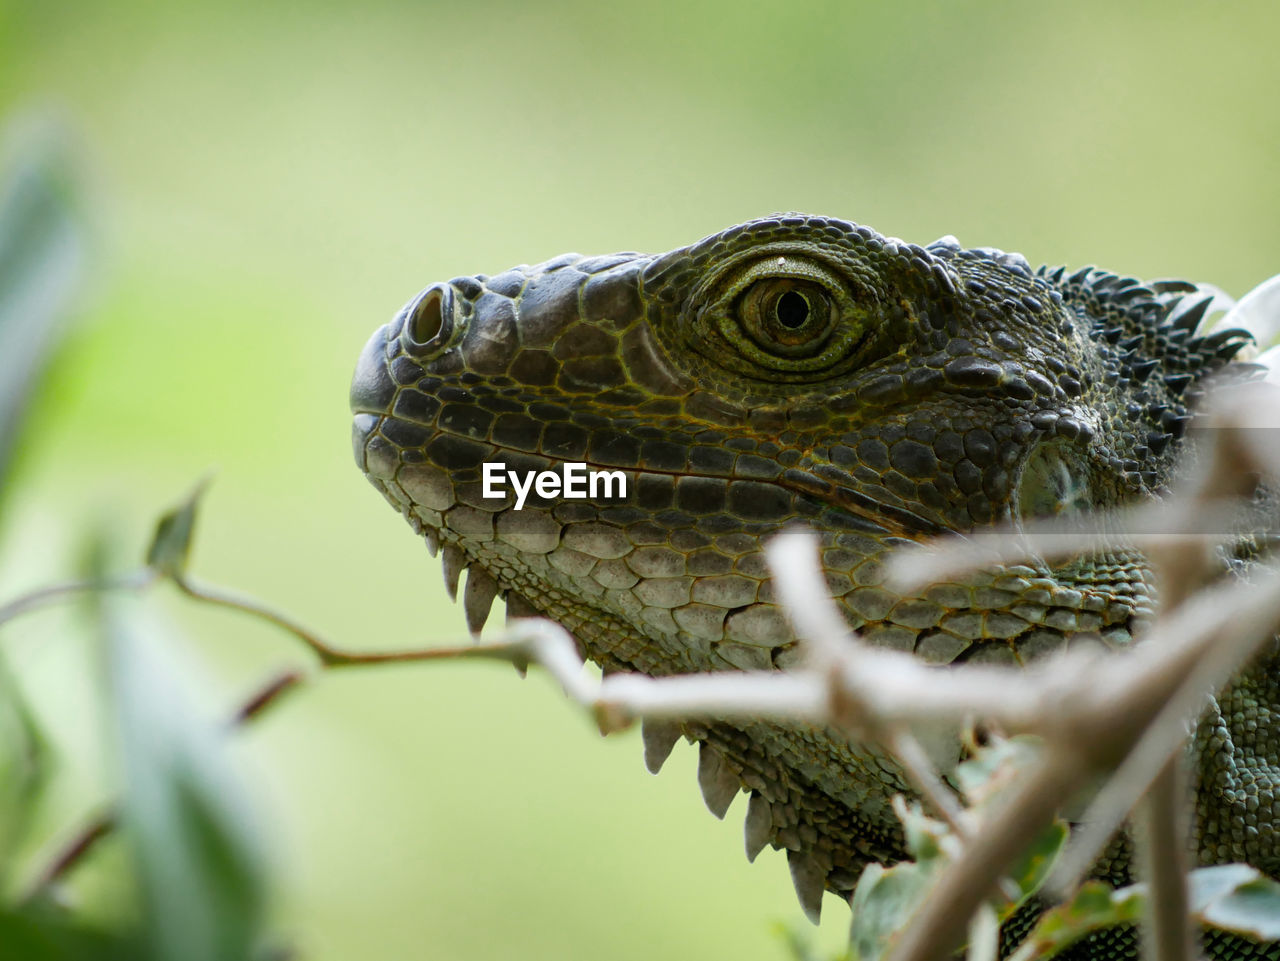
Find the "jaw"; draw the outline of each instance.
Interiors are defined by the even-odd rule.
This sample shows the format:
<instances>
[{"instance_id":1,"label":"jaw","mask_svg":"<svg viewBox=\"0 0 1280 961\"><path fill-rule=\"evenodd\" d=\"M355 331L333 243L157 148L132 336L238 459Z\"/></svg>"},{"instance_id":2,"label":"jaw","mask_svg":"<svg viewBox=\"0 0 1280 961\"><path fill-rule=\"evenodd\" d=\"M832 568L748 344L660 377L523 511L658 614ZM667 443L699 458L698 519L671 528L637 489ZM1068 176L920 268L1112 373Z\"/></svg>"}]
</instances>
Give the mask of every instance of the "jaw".
<instances>
[{"instance_id":1,"label":"jaw","mask_svg":"<svg viewBox=\"0 0 1280 961\"><path fill-rule=\"evenodd\" d=\"M455 594L463 570L467 575L461 594L469 628L478 636L497 597L505 599L508 616L546 616L572 633L583 656L600 665L606 672L633 671L653 676L748 667L768 669L795 647L789 631L762 643L727 640L695 635L680 627L679 619L695 624L712 606L690 600L673 612L672 605L692 595L694 577L639 578L619 555L620 542L609 534L610 509L591 505L573 513L579 520L567 522L552 508L482 510L460 499L444 470L428 464L377 474L377 433L368 434L364 446L374 485L441 556L446 587ZM804 906L814 912L824 888L848 897L866 861L894 862L904 856L903 841L889 802L893 794L909 790L891 758L851 742L839 732L766 723L692 722L645 728L646 756L655 773L680 735L700 745L699 784L709 809L721 819L739 792L750 794L745 816L746 850L751 860L765 845L787 851ZM632 564L662 566L661 554L640 549ZM710 618L723 625L723 612Z\"/></svg>"}]
</instances>

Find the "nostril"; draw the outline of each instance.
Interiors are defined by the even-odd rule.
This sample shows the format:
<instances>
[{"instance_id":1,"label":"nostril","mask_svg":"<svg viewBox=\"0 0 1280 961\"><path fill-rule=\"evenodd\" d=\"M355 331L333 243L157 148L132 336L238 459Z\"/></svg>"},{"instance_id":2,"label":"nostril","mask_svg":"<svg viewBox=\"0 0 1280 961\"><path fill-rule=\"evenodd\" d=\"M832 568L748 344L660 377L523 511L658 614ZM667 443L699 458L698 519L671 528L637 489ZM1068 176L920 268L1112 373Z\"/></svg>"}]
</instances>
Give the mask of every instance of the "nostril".
<instances>
[{"instance_id":1,"label":"nostril","mask_svg":"<svg viewBox=\"0 0 1280 961\"><path fill-rule=\"evenodd\" d=\"M404 342L408 350L416 356L442 349L448 343L452 330L452 294L447 286L438 284L427 289L409 309L404 328Z\"/></svg>"},{"instance_id":2,"label":"nostril","mask_svg":"<svg viewBox=\"0 0 1280 961\"><path fill-rule=\"evenodd\" d=\"M445 294L439 286L434 286L425 292L411 309L407 324L407 329L413 341L425 347L441 336L444 329L444 310Z\"/></svg>"}]
</instances>

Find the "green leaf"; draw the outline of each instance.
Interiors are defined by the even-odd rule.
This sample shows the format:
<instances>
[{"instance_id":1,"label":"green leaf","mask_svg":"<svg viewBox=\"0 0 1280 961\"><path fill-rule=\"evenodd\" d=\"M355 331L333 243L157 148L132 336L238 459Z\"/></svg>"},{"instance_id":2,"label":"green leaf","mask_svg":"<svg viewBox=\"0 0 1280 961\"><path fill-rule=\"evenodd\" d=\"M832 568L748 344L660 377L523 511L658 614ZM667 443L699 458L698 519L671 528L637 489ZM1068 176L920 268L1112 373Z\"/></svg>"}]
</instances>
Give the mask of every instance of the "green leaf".
<instances>
[{"instance_id":1,"label":"green leaf","mask_svg":"<svg viewBox=\"0 0 1280 961\"><path fill-rule=\"evenodd\" d=\"M963 856L963 849L948 823L925 815L919 802L907 802L901 795L893 799L893 809L903 825L907 849L917 861L900 863L890 868L869 864L859 880L852 899L851 957L860 961L872 961L886 955L900 933L911 923L912 917L941 871L954 859ZM1005 876L1015 882L1020 895L1014 900L992 902L1001 922L1011 916L1022 903L1040 887L1070 834L1066 823L1057 820L1046 827L1027 851L1012 865ZM991 797L989 787L994 783L1003 785L1013 773L1038 760L1038 753L1031 742L1019 743L1001 740L977 752L962 780L974 793L969 796ZM989 814L993 806L988 803L968 813Z\"/></svg>"},{"instance_id":2,"label":"green leaf","mask_svg":"<svg viewBox=\"0 0 1280 961\"><path fill-rule=\"evenodd\" d=\"M1020 895L1016 900L1007 902L998 913L1002 921L1012 916L1021 905L1042 886L1049 874L1053 864L1065 845L1070 835L1069 827L1064 821L1055 820L1043 830L1027 851L1011 865L1006 875L1018 888Z\"/></svg>"},{"instance_id":3,"label":"green leaf","mask_svg":"<svg viewBox=\"0 0 1280 961\"><path fill-rule=\"evenodd\" d=\"M162 576L179 577L185 574L188 565L198 506L208 485L207 477L199 482L184 502L161 516L157 523L146 557L146 565Z\"/></svg>"},{"instance_id":4,"label":"green leaf","mask_svg":"<svg viewBox=\"0 0 1280 961\"><path fill-rule=\"evenodd\" d=\"M1249 865L1230 864L1196 869L1188 875L1189 910L1192 920L1204 925L1264 940L1280 940L1280 885ZM1115 891L1099 880L1084 883L1072 899L1044 913L1008 961L1035 961L1052 957L1082 937L1117 924L1138 922L1146 908L1148 889L1145 884L1135 884Z\"/></svg>"},{"instance_id":5,"label":"green leaf","mask_svg":"<svg viewBox=\"0 0 1280 961\"><path fill-rule=\"evenodd\" d=\"M1041 762L1042 745L1039 739L1024 734L1010 738L992 737L983 745L975 749L972 757L959 764L955 771L955 777L971 808L982 809L1009 790L1024 782L1027 773Z\"/></svg>"},{"instance_id":6,"label":"green leaf","mask_svg":"<svg viewBox=\"0 0 1280 961\"><path fill-rule=\"evenodd\" d=\"M223 730L193 717L180 672L160 646L148 643L113 618L108 618L109 692L114 711L123 773L122 822L135 859L144 909L144 933L154 961L246 961L261 941L264 891L259 839L248 827L252 822L236 783L225 766Z\"/></svg>"},{"instance_id":7,"label":"green leaf","mask_svg":"<svg viewBox=\"0 0 1280 961\"><path fill-rule=\"evenodd\" d=\"M48 745L4 664L0 661L0 894L4 893L13 855L25 837L38 797L48 778Z\"/></svg>"},{"instance_id":8,"label":"green leaf","mask_svg":"<svg viewBox=\"0 0 1280 961\"><path fill-rule=\"evenodd\" d=\"M61 334L62 324L82 286L88 244L72 186L76 179L65 134L46 121L27 120L6 130L9 150L8 172L0 186L0 490L26 402Z\"/></svg>"},{"instance_id":9,"label":"green leaf","mask_svg":"<svg viewBox=\"0 0 1280 961\"><path fill-rule=\"evenodd\" d=\"M63 909L46 902L38 901L15 909L0 907L0 961L115 961L138 961L139 946L126 935L95 929L79 923Z\"/></svg>"},{"instance_id":10,"label":"green leaf","mask_svg":"<svg viewBox=\"0 0 1280 961\"><path fill-rule=\"evenodd\" d=\"M1258 878L1260 874L1256 869L1246 864L1235 863L1201 868L1192 871L1188 876L1188 897L1190 906L1205 905L1229 893L1241 885Z\"/></svg>"},{"instance_id":11,"label":"green leaf","mask_svg":"<svg viewBox=\"0 0 1280 961\"><path fill-rule=\"evenodd\" d=\"M926 815L918 801L907 801L902 795L896 795L892 800L893 810L903 826L906 847L917 863L926 864L940 858L948 858L957 853L959 848L950 826L945 822Z\"/></svg>"},{"instance_id":12,"label":"green leaf","mask_svg":"<svg viewBox=\"0 0 1280 961\"><path fill-rule=\"evenodd\" d=\"M1189 874L1189 897L1193 915L1205 925L1265 940L1280 940L1280 884L1248 865L1232 864L1197 869Z\"/></svg>"},{"instance_id":13,"label":"green leaf","mask_svg":"<svg viewBox=\"0 0 1280 961\"><path fill-rule=\"evenodd\" d=\"M1034 961L1053 957L1084 936L1115 924L1136 922L1141 916L1145 893L1137 885L1116 891L1102 881L1086 881L1070 900L1045 911L1008 961Z\"/></svg>"},{"instance_id":14,"label":"green leaf","mask_svg":"<svg viewBox=\"0 0 1280 961\"><path fill-rule=\"evenodd\" d=\"M850 961L848 953L844 952L837 956L831 957L823 955L812 943L812 939L808 932L786 923L778 922L772 925L772 933L782 941L792 961Z\"/></svg>"},{"instance_id":15,"label":"green leaf","mask_svg":"<svg viewBox=\"0 0 1280 961\"><path fill-rule=\"evenodd\" d=\"M1000 801L1014 788L1024 782L1029 772L1042 762L1042 743L1031 736L1016 736L1011 738L993 737L975 750L972 757L959 764L954 775L969 804L969 814L982 821L1000 810ZM1005 877L1016 885L1019 893L1017 898L1005 901L998 909L1001 920L1007 919L1043 884L1069 836L1069 828L1063 820L1055 820L1044 828L1029 848L1008 868Z\"/></svg>"},{"instance_id":16,"label":"green leaf","mask_svg":"<svg viewBox=\"0 0 1280 961\"><path fill-rule=\"evenodd\" d=\"M850 958L854 961L878 961L888 953L931 887L945 860L939 859L924 865L904 861L889 868L873 863L865 867L852 896L852 920L850 934Z\"/></svg>"}]
</instances>

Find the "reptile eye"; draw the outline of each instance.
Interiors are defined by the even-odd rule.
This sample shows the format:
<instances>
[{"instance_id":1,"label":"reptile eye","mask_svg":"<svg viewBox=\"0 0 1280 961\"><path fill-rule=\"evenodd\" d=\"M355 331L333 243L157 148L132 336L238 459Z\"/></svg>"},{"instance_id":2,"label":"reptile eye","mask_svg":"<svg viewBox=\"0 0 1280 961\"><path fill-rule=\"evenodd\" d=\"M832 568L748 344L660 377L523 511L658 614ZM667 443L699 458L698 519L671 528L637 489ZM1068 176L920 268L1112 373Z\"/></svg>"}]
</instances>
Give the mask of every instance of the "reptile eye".
<instances>
[{"instance_id":1,"label":"reptile eye","mask_svg":"<svg viewBox=\"0 0 1280 961\"><path fill-rule=\"evenodd\" d=\"M807 321L810 311L808 300L801 294L795 291L788 291L781 296L775 305L775 309L779 323L786 328L793 329L801 327Z\"/></svg>"},{"instance_id":2,"label":"reptile eye","mask_svg":"<svg viewBox=\"0 0 1280 961\"><path fill-rule=\"evenodd\" d=\"M820 284L798 278L782 277L765 279L753 283L743 294L738 306L739 319L745 332L760 346L782 356L803 356L813 354L830 335L835 314L831 297Z\"/></svg>"},{"instance_id":3,"label":"reptile eye","mask_svg":"<svg viewBox=\"0 0 1280 961\"><path fill-rule=\"evenodd\" d=\"M709 272L691 294L687 307L694 348L723 366L757 379L794 381L835 374L857 363L876 360L878 348L892 348L895 342L888 332L893 319L892 311L883 310L871 277L849 270L841 262L787 247L764 248Z\"/></svg>"}]
</instances>

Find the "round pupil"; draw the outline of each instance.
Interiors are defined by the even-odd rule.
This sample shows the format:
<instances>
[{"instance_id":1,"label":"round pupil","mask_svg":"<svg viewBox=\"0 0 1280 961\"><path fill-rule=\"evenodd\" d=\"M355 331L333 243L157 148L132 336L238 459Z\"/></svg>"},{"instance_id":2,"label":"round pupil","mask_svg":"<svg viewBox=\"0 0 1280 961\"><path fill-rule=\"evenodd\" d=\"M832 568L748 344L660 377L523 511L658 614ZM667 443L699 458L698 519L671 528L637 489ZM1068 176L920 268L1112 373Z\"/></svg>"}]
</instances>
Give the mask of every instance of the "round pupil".
<instances>
[{"instance_id":1,"label":"round pupil","mask_svg":"<svg viewBox=\"0 0 1280 961\"><path fill-rule=\"evenodd\" d=\"M794 291L788 291L781 296L776 303L775 310L778 322L784 327L790 329L798 329L809 319L810 309L807 299L799 293Z\"/></svg>"}]
</instances>

